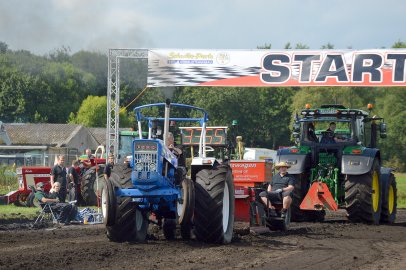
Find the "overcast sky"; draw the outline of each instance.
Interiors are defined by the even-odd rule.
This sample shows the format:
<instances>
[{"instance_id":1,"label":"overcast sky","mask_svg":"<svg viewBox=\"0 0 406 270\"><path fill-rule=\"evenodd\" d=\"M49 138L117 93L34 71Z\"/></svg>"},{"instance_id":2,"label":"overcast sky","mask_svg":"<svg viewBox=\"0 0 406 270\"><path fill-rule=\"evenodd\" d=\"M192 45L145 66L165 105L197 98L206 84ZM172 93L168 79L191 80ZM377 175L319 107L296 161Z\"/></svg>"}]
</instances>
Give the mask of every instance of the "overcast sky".
<instances>
[{"instance_id":1,"label":"overcast sky","mask_svg":"<svg viewBox=\"0 0 406 270\"><path fill-rule=\"evenodd\" d=\"M6 42L11 50L24 49L42 55L63 46L70 47L72 53L82 50L88 50L106 52L108 48L166 48L221 49L255 49L258 45L271 44L273 49L282 49L288 41L293 45L300 43L308 45L312 49L318 49L329 42L337 49L368 49L390 47L398 40L406 42L406 0L400 0L276 0L206 0L202 1L184 0L0 0L0 41Z\"/></svg>"}]
</instances>

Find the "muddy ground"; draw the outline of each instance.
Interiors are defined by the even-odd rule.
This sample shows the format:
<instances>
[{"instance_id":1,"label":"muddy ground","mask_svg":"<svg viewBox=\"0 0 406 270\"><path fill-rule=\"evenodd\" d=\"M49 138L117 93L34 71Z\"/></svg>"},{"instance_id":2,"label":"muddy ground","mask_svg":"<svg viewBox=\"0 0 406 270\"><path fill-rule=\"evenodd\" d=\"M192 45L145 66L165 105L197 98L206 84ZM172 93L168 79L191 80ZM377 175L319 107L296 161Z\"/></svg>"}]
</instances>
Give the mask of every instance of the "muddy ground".
<instances>
[{"instance_id":1,"label":"muddy ground","mask_svg":"<svg viewBox=\"0 0 406 270\"><path fill-rule=\"evenodd\" d=\"M406 209L398 210L397 222L392 226L384 225L377 226L349 223L346 219L343 211L328 215L324 223L292 223L289 231L284 233L267 231L259 228L255 232L243 229L244 224L238 224L238 229L234 241L230 244L225 246L200 243L194 240L184 241L179 238L174 241L166 241L160 232L153 234L154 238L144 243L117 243L109 242L105 235L103 225L72 225L63 227L34 229L20 220L10 224L0 224L0 269L112 269L246 269L250 268L261 269L400 269L406 269Z\"/></svg>"}]
</instances>

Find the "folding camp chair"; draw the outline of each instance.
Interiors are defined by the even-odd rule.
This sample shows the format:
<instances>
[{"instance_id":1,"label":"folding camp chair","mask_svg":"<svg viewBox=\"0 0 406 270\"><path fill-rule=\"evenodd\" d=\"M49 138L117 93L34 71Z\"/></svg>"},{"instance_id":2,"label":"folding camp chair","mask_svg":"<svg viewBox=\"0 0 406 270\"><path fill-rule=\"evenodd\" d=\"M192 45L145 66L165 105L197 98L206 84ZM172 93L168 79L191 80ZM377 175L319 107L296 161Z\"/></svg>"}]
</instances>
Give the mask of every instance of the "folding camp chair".
<instances>
[{"instance_id":1,"label":"folding camp chair","mask_svg":"<svg viewBox=\"0 0 406 270\"><path fill-rule=\"evenodd\" d=\"M53 210L52 209L51 204L47 203L40 203L41 211L38 216L34 223L34 225L35 225L40 222L44 221L48 222L52 222L53 224L57 224L58 222L57 217L57 213Z\"/></svg>"}]
</instances>

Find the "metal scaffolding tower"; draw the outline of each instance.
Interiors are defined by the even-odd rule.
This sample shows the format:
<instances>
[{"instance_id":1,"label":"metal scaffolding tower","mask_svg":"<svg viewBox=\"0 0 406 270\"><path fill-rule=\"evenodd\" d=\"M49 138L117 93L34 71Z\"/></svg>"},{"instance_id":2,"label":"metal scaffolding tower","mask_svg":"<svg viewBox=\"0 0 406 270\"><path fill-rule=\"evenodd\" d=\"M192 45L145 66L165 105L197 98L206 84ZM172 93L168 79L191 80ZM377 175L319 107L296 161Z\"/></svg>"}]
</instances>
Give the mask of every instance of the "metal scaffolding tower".
<instances>
[{"instance_id":1,"label":"metal scaffolding tower","mask_svg":"<svg viewBox=\"0 0 406 270\"><path fill-rule=\"evenodd\" d=\"M109 49L108 62L109 62L108 69L108 83L107 106L107 116L106 149L106 153L113 153L117 163L118 155L118 144L119 132L120 92L120 59L124 58L143 59L148 59L148 49Z\"/></svg>"}]
</instances>

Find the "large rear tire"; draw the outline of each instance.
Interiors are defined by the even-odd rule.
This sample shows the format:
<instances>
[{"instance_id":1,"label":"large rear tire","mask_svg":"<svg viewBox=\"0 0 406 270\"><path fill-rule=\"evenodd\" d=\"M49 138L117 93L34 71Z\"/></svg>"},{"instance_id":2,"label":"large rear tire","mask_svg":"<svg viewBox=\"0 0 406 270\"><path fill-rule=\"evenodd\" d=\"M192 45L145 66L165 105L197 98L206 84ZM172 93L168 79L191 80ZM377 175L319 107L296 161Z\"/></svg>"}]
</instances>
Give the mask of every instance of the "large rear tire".
<instances>
[{"instance_id":1,"label":"large rear tire","mask_svg":"<svg viewBox=\"0 0 406 270\"><path fill-rule=\"evenodd\" d=\"M380 221L384 223L393 224L396 218L397 206L397 188L395 176L391 173L390 173L388 181L390 181L383 187L382 206L381 219Z\"/></svg>"},{"instance_id":2,"label":"large rear tire","mask_svg":"<svg viewBox=\"0 0 406 270\"><path fill-rule=\"evenodd\" d=\"M98 197L97 193L101 194L100 192L102 188L103 181L101 180L104 178L103 175L105 164L100 164L97 171L99 182L99 187L98 185L99 190L97 192L96 171L96 167L89 168L84 174L82 177L81 191L82 197L86 205L91 206L97 206L97 203Z\"/></svg>"},{"instance_id":3,"label":"large rear tire","mask_svg":"<svg viewBox=\"0 0 406 270\"><path fill-rule=\"evenodd\" d=\"M195 226L195 235L198 240L211 243L220 243L225 244L231 242L233 234L234 220L234 186L231 168L227 165L221 165L216 168L210 169L203 169L196 174L195 195L196 199L195 206L194 222Z\"/></svg>"},{"instance_id":4,"label":"large rear tire","mask_svg":"<svg viewBox=\"0 0 406 270\"><path fill-rule=\"evenodd\" d=\"M370 172L362 175L347 175L347 179L345 182L345 200L348 219L353 222L363 222L375 224L379 224L381 213L381 189L379 180L380 170L379 160L375 159Z\"/></svg>"}]
</instances>

